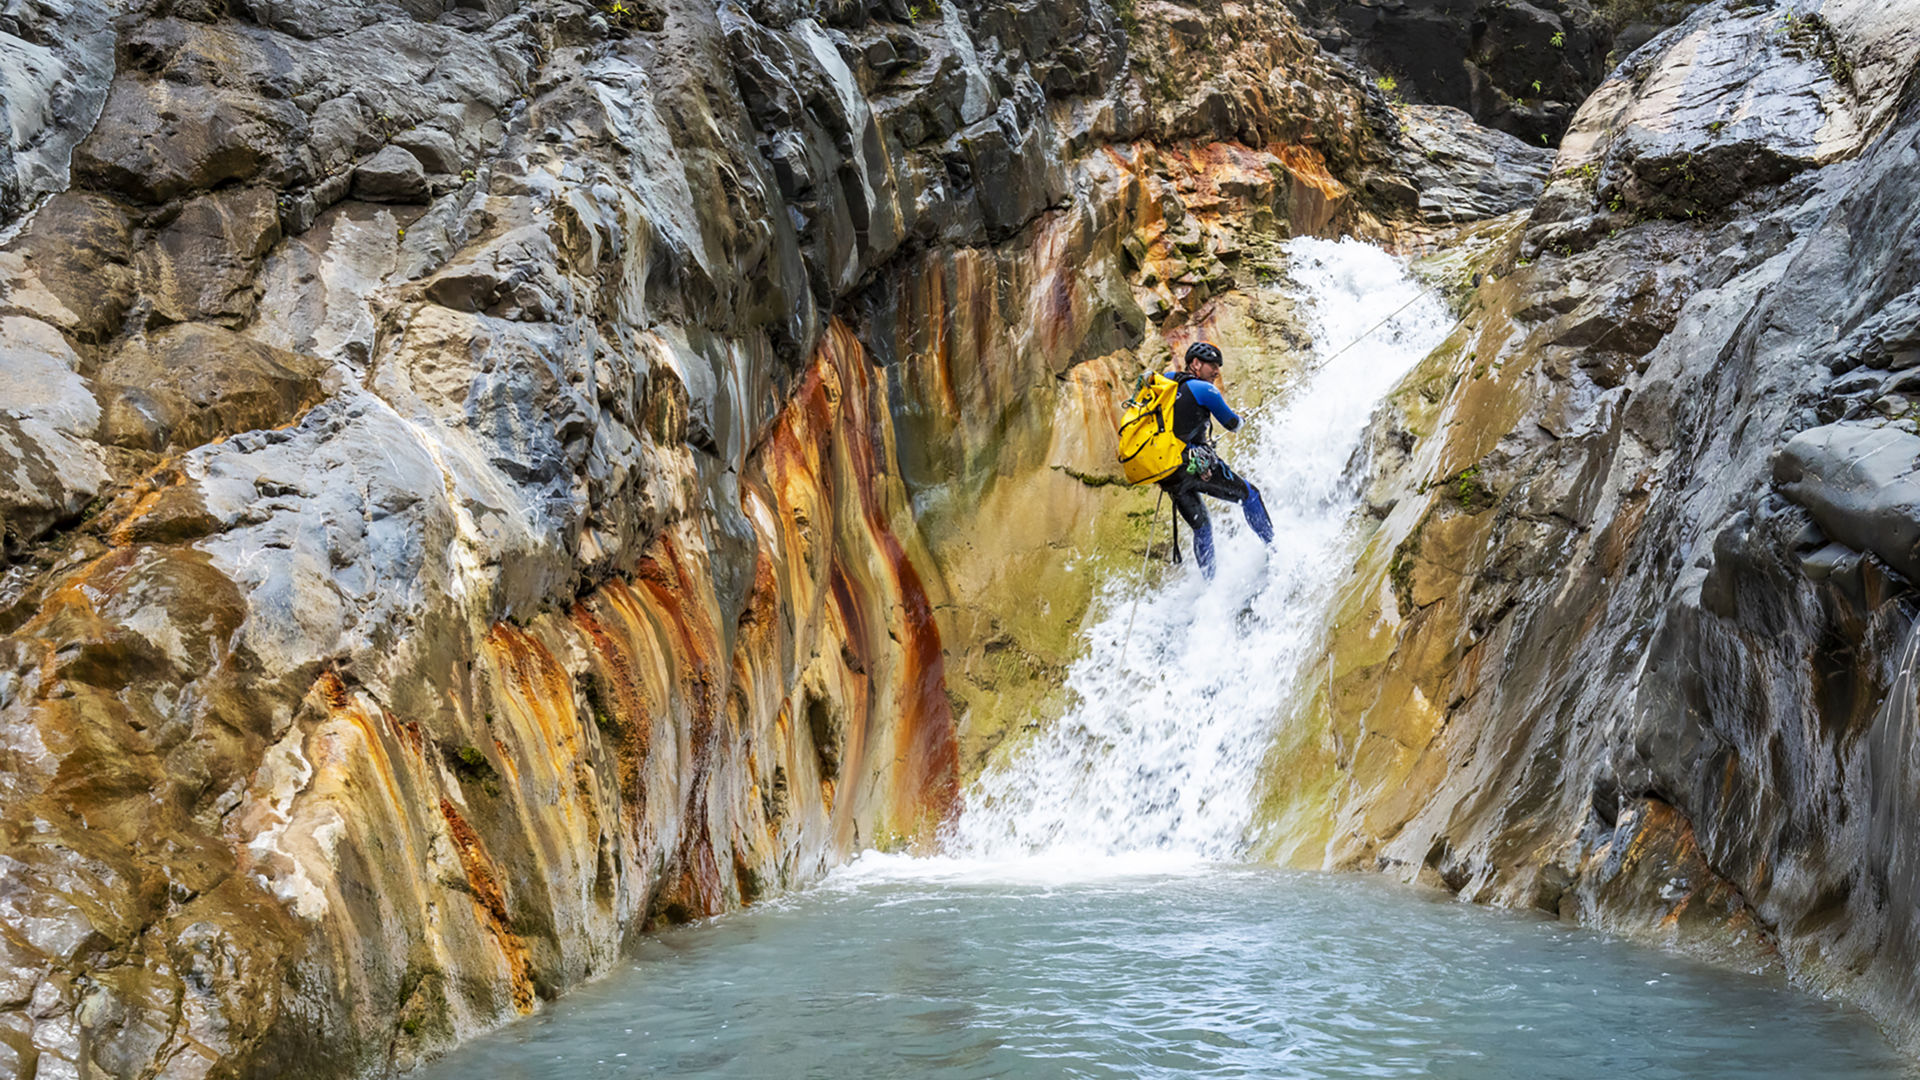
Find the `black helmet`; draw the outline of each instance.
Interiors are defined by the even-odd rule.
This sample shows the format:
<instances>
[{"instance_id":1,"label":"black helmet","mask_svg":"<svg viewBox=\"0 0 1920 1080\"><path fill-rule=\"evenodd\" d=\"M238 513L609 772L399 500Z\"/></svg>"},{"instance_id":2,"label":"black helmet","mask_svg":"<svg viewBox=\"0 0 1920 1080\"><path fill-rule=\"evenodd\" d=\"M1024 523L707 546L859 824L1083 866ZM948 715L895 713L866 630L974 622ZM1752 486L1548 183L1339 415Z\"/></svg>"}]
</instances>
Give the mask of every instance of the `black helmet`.
<instances>
[{"instance_id":1,"label":"black helmet","mask_svg":"<svg viewBox=\"0 0 1920 1080\"><path fill-rule=\"evenodd\" d=\"M1190 366L1197 361L1206 362L1217 365L1223 364L1223 357L1221 351L1212 344L1205 342L1197 342L1189 346L1185 354L1185 362Z\"/></svg>"}]
</instances>

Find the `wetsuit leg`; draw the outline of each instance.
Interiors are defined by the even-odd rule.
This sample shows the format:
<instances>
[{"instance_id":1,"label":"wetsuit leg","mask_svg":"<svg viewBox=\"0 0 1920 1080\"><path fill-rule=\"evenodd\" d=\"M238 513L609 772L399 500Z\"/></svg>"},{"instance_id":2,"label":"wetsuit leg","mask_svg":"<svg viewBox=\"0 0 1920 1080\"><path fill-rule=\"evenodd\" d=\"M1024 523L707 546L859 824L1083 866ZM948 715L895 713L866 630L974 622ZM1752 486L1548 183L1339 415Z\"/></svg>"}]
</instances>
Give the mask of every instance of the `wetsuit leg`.
<instances>
[{"instance_id":1,"label":"wetsuit leg","mask_svg":"<svg viewBox=\"0 0 1920 1080\"><path fill-rule=\"evenodd\" d=\"M1171 497L1174 508L1192 532L1195 557L1203 573L1209 578L1213 577L1214 567L1212 534L1208 515L1199 494L1205 482L1184 473L1177 473L1160 484Z\"/></svg>"},{"instance_id":2,"label":"wetsuit leg","mask_svg":"<svg viewBox=\"0 0 1920 1080\"><path fill-rule=\"evenodd\" d=\"M1248 524L1263 541L1270 544L1273 538L1273 527L1259 491L1249 482L1243 480L1246 490L1246 495L1242 503L1243 512Z\"/></svg>"},{"instance_id":3,"label":"wetsuit leg","mask_svg":"<svg viewBox=\"0 0 1920 1080\"><path fill-rule=\"evenodd\" d=\"M1194 489L1201 493L1242 505L1243 513L1250 527L1265 542L1271 543L1273 533L1270 519L1258 490L1252 484L1233 472L1223 461L1207 480L1191 479Z\"/></svg>"}]
</instances>

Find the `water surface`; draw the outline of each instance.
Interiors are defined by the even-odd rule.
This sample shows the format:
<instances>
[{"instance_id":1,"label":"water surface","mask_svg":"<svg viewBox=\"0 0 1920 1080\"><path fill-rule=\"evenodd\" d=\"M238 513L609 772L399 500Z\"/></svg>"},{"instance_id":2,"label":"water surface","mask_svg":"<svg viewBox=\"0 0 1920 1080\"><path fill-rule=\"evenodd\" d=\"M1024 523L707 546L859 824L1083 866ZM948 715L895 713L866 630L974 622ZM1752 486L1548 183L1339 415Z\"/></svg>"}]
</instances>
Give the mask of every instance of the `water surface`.
<instances>
[{"instance_id":1,"label":"water surface","mask_svg":"<svg viewBox=\"0 0 1920 1080\"><path fill-rule=\"evenodd\" d=\"M819 888L775 903L648 938L630 964L534 1017L467 1046L425 1073L434 1080L530 1080L537 1077L920 1078L1434 1077L1480 1080L1615 1077L1667 1080L1902 1077L1902 1062L1861 1014L1764 979L1723 971L1512 912L1489 910L1377 878L1217 866L1138 874L1122 863L1105 879L1042 864L1018 866L870 859Z\"/></svg>"}]
</instances>

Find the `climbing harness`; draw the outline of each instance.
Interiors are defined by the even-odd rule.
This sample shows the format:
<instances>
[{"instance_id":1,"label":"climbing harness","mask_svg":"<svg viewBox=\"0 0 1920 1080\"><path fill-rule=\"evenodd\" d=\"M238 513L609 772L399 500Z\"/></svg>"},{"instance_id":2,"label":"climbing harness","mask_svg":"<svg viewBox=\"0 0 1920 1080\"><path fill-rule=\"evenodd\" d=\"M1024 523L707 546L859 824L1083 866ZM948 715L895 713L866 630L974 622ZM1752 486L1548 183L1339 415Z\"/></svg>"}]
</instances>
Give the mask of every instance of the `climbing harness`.
<instances>
[{"instance_id":1,"label":"climbing harness","mask_svg":"<svg viewBox=\"0 0 1920 1080\"><path fill-rule=\"evenodd\" d=\"M1204 443L1195 443L1187 448L1185 459L1185 473L1204 479L1209 476L1221 463L1216 451L1210 446Z\"/></svg>"}]
</instances>

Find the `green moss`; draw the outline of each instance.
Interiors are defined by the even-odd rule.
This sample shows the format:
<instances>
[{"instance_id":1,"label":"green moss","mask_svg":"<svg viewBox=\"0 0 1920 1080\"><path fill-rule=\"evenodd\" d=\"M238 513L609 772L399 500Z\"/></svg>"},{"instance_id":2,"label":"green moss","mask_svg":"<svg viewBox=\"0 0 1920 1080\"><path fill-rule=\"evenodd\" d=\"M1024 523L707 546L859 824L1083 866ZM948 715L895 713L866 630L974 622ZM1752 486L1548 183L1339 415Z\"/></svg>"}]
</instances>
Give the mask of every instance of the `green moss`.
<instances>
[{"instance_id":1,"label":"green moss","mask_svg":"<svg viewBox=\"0 0 1920 1080\"><path fill-rule=\"evenodd\" d=\"M450 751L448 755L454 772L462 782L477 782L483 785L492 785L496 779L497 773L482 750L472 745L466 745Z\"/></svg>"},{"instance_id":2,"label":"green moss","mask_svg":"<svg viewBox=\"0 0 1920 1080\"><path fill-rule=\"evenodd\" d=\"M579 680L587 708L595 727L605 734L612 734L618 732L618 724L609 705L607 692L600 677L593 671L581 673Z\"/></svg>"},{"instance_id":3,"label":"green moss","mask_svg":"<svg viewBox=\"0 0 1920 1080\"><path fill-rule=\"evenodd\" d=\"M1429 510L1402 541L1395 547L1387 567L1387 577L1393 587L1401 612L1413 612L1412 581L1413 565L1418 556L1423 532L1433 512Z\"/></svg>"},{"instance_id":4,"label":"green moss","mask_svg":"<svg viewBox=\"0 0 1920 1080\"><path fill-rule=\"evenodd\" d=\"M1124 479L1104 474L1094 474L1084 473L1062 465L1057 465L1052 467L1087 486L1096 488L1109 486L1124 485Z\"/></svg>"},{"instance_id":5,"label":"green moss","mask_svg":"<svg viewBox=\"0 0 1920 1080\"><path fill-rule=\"evenodd\" d=\"M1496 493L1482 480L1479 465L1466 467L1445 482L1450 492L1463 510L1471 514L1490 507L1496 500Z\"/></svg>"},{"instance_id":6,"label":"green moss","mask_svg":"<svg viewBox=\"0 0 1920 1080\"><path fill-rule=\"evenodd\" d=\"M446 996L446 975L438 966L428 962L411 962L401 977L395 1000L395 1030L411 1041L445 1042L452 1038L454 1031Z\"/></svg>"}]
</instances>

